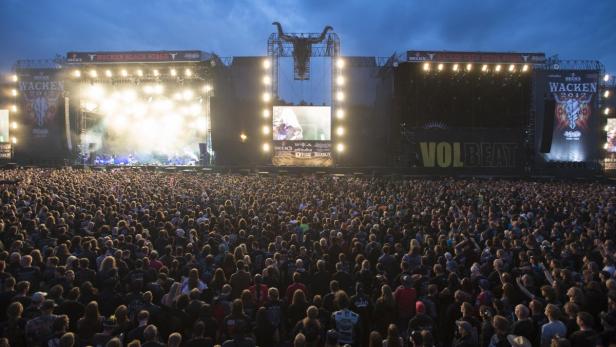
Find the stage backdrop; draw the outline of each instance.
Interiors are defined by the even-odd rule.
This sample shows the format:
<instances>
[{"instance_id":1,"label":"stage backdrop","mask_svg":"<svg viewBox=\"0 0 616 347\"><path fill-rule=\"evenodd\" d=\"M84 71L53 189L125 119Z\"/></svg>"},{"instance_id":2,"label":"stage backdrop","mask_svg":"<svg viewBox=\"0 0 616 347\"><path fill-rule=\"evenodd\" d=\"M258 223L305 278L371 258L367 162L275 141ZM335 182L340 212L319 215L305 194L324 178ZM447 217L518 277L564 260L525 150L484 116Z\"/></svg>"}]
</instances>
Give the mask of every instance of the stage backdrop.
<instances>
[{"instance_id":1,"label":"stage backdrop","mask_svg":"<svg viewBox=\"0 0 616 347\"><path fill-rule=\"evenodd\" d=\"M18 121L21 125L16 148L19 158L27 161L56 160L64 157L66 150L63 123L63 107L64 82L60 76L60 71L56 69L22 69L17 71L19 76L20 107Z\"/></svg>"},{"instance_id":2,"label":"stage backdrop","mask_svg":"<svg viewBox=\"0 0 616 347\"><path fill-rule=\"evenodd\" d=\"M274 106L272 114L272 137L274 148L272 163L279 166L309 166L316 167L333 166L331 151L331 108L326 106Z\"/></svg>"},{"instance_id":3,"label":"stage backdrop","mask_svg":"<svg viewBox=\"0 0 616 347\"><path fill-rule=\"evenodd\" d=\"M596 112L597 98L597 83L598 75L597 71L564 71L552 71L548 73L546 83L547 93L555 102L553 135L551 150L545 156L548 161L561 161L580 162L593 160L595 155L598 143L597 135L598 117ZM545 110L546 115L549 110Z\"/></svg>"}]
</instances>

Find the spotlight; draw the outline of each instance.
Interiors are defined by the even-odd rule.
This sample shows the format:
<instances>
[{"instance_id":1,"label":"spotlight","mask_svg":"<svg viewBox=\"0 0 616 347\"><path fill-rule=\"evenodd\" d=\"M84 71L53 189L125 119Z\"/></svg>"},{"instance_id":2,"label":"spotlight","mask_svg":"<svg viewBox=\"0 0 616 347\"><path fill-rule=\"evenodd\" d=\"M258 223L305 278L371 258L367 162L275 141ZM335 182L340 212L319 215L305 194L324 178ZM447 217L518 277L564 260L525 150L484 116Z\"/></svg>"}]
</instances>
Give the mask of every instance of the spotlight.
<instances>
[{"instance_id":1,"label":"spotlight","mask_svg":"<svg viewBox=\"0 0 616 347\"><path fill-rule=\"evenodd\" d=\"M467 71L471 71L472 69L472 65L473 64L469 63L466 65L466 69Z\"/></svg>"},{"instance_id":2,"label":"spotlight","mask_svg":"<svg viewBox=\"0 0 616 347\"><path fill-rule=\"evenodd\" d=\"M17 144L17 138L16 137L12 137L11 141L12 143L13 144Z\"/></svg>"},{"instance_id":3,"label":"spotlight","mask_svg":"<svg viewBox=\"0 0 616 347\"><path fill-rule=\"evenodd\" d=\"M343 101L344 99L344 93L342 91L338 91L336 94L336 97L337 101Z\"/></svg>"},{"instance_id":4,"label":"spotlight","mask_svg":"<svg viewBox=\"0 0 616 347\"><path fill-rule=\"evenodd\" d=\"M608 148L608 143L606 143L603 145L603 149L607 150Z\"/></svg>"},{"instance_id":5,"label":"spotlight","mask_svg":"<svg viewBox=\"0 0 616 347\"><path fill-rule=\"evenodd\" d=\"M340 126L340 128L339 126L336 130L336 134L340 136L344 135L344 128Z\"/></svg>"},{"instance_id":6,"label":"spotlight","mask_svg":"<svg viewBox=\"0 0 616 347\"><path fill-rule=\"evenodd\" d=\"M344 110L342 109L338 109L336 112L336 117L339 119L343 119L345 115Z\"/></svg>"},{"instance_id":7,"label":"spotlight","mask_svg":"<svg viewBox=\"0 0 616 347\"><path fill-rule=\"evenodd\" d=\"M437 67L438 71L442 71L444 69L444 65L441 63L439 63Z\"/></svg>"},{"instance_id":8,"label":"spotlight","mask_svg":"<svg viewBox=\"0 0 616 347\"><path fill-rule=\"evenodd\" d=\"M265 69L269 69L271 66L271 61L269 59L265 59L263 62L263 68Z\"/></svg>"},{"instance_id":9,"label":"spotlight","mask_svg":"<svg viewBox=\"0 0 616 347\"><path fill-rule=\"evenodd\" d=\"M193 98L194 94L192 90L184 90L182 94L184 100L191 100Z\"/></svg>"},{"instance_id":10,"label":"spotlight","mask_svg":"<svg viewBox=\"0 0 616 347\"><path fill-rule=\"evenodd\" d=\"M139 69L136 71L137 76L142 77L143 75L143 70Z\"/></svg>"},{"instance_id":11,"label":"spotlight","mask_svg":"<svg viewBox=\"0 0 616 347\"><path fill-rule=\"evenodd\" d=\"M13 74L11 77L11 81L13 82L17 82L18 80L18 76L17 74Z\"/></svg>"},{"instance_id":12,"label":"spotlight","mask_svg":"<svg viewBox=\"0 0 616 347\"><path fill-rule=\"evenodd\" d=\"M121 76L123 77L127 77L128 75L128 71L126 69L122 69L121 72Z\"/></svg>"},{"instance_id":13,"label":"spotlight","mask_svg":"<svg viewBox=\"0 0 616 347\"><path fill-rule=\"evenodd\" d=\"M267 75L264 76L262 81L264 85L270 85L271 83L271 77Z\"/></svg>"},{"instance_id":14,"label":"spotlight","mask_svg":"<svg viewBox=\"0 0 616 347\"><path fill-rule=\"evenodd\" d=\"M606 107L604 111L605 116L606 115L609 115L610 111L610 108L608 107Z\"/></svg>"},{"instance_id":15,"label":"spotlight","mask_svg":"<svg viewBox=\"0 0 616 347\"><path fill-rule=\"evenodd\" d=\"M18 110L16 105L11 105L10 110L11 112L16 113Z\"/></svg>"},{"instance_id":16,"label":"spotlight","mask_svg":"<svg viewBox=\"0 0 616 347\"><path fill-rule=\"evenodd\" d=\"M336 64L337 68L342 69L345 65L345 61L341 58L339 58L336 62Z\"/></svg>"},{"instance_id":17,"label":"spotlight","mask_svg":"<svg viewBox=\"0 0 616 347\"><path fill-rule=\"evenodd\" d=\"M270 151L270 147L269 143L263 143L262 148L262 149L264 152L268 152Z\"/></svg>"},{"instance_id":18,"label":"spotlight","mask_svg":"<svg viewBox=\"0 0 616 347\"><path fill-rule=\"evenodd\" d=\"M164 88L163 85L159 84L158 84L153 87L153 92L156 94L162 94L164 92Z\"/></svg>"},{"instance_id":19,"label":"spotlight","mask_svg":"<svg viewBox=\"0 0 616 347\"><path fill-rule=\"evenodd\" d=\"M502 67L501 67L500 63L499 65L496 65L495 70L496 72L500 72Z\"/></svg>"},{"instance_id":20,"label":"spotlight","mask_svg":"<svg viewBox=\"0 0 616 347\"><path fill-rule=\"evenodd\" d=\"M192 70L187 68L184 73L186 77L191 77L192 75Z\"/></svg>"},{"instance_id":21,"label":"spotlight","mask_svg":"<svg viewBox=\"0 0 616 347\"><path fill-rule=\"evenodd\" d=\"M207 84L203 87L203 91L207 93L208 92L209 92L213 89L211 85Z\"/></svg>"},{"instance_id":22,"label":"spotlight","mask_svg":"<svg viewBox=\"0 0 616 347\"><path fill-rule=\"evenodd\" d=\"M268 118L270 117L270 113L269 109L264 109L262 113L263 118Z\"/></svg>"},{"instance_id":23,"label":"spotlight","mask_svg":"<svg viewBox=\"0 0 616 347\"><path fill-rule=\"evenodd\" d=\"M426 62L423 65L423 70L426 71L430 71L430 63Z\"/></svg>"},{"instance_id":24,"label":"spotlight","mask_svg":"<svg viewBox=\"0 0 616 347\"><path fill-rule=\"evenodd\" d=\"M170 75L173 76L177 76L177 72L176 69L172 68L170 71Z\"/></svg>"},{"instance_id":25,"label":"spotlight","mask_svg":"<svg viewBox=\"0 0 616 347\"><path fill-rule=\"evenodd\" d=\"M271 98L271 94L268 92L264 92L262 96L262 100L265 102L270 102Z\"/></svg>"},{"instance_id":26,"label":"spotlight","mask_svg":"<svg viewBox=\"0 0 616 347\"><path fill-rule=\"evenodd\" d=\"M144 89L144 93L149 94L153 93L153 89L152 86L148 85L147 85L142 89Z\"/></svg>"},{"instance_id":27,"label":"spotlight","mask_svg":"<svg viewBox=\"0 0 616 347\"><path fill-rule=\"evenodd\" d=\"M336 147L337 151L341 153L342 152L344 152L345 148L344 144L340 143L338 143Z\"/></svg>"},{"instance_id":28,"label":"spotlight","mask_svg":"<svg viewBox=\"0 0 616 347\"><path fill-rule=\"evenodd\" d=\"M262 131L264 135L268 135L270 132L270 127L266 125L267 126L263 126Z\"/></svg>"},{"instance_id":29,"label":"spotlight","mask_svg":"<svg viewBox=\"0 0 616 347\"><path fill-rule=\"evenodd\" d=\"M77 78L81 77L81 71L79 70L74 70L73 72L73 76Z\"/></svg>"},{"instance_id":30,"label":"spotlight","mask_svg":"<svg viewBox=\"0 0 616 347\"><path fill-rule=\"evenodd\" d=\"M91 70L90 71L90 77L95 78L98 76L97 71L93 69Z\"/></svg>"},{"instance_id":31,"label":"spotlight","mask_svg":"<svg viewBox=\"0 0 616 347\"><path fill-rule=\"evenodd\" d=\"M247 135L245 133L241 133L240 135L240 139L242 143L246 142L247 138Z\"/></svg>"},{"instance_id":32,"label":"spotlight","mask_svg":"<svg viewBox=\"0 0 616 347\"><path fill-rule=\"evenodd\" d=\"M90 99L97 100L102 98L104 93L103 89L98 85L94 85L90 87L88 91L88 96Z\"/></svg>"},{"instance_id":33,"label":"spotlight","mask_svg":"<svg viewBox=\"0 0 616 347\"><path fill-rule=\"evenodd\" d=\"M610 78L610 75L609 74L605 74L603 78L604 82L608 82Z\"/></svg>"},{"instance_id":34,"label":"spotlight","mask_svg":"<svg viewBox=\"0 0 616 347\"><path fill-rule=\"evenodd\" d=\"M482 65L481 71L483 72L487 72L488 70L488 65L484 64L485 65Z\"/></svg>"},{"instance_id":35,"label":"spotlight","mask_svg":"<svg viewBox=\"0 0 616 347\"><path fill-rule=\"evenodd\" d=\"M608 98L610 96L610 92L609 90L605 90L604 94L604 98Z\"/></svg>"},{"instance_id":36,"label":"spotlight","mask_svg":"<svg viewBox=\"0 0 616 347\"><path fill-rule=\"evenodd\" d=\"M11 128L13 129L17 129L18 127L17 121L16 123L15 121L11 123Z\"/></svg>"},{"instance_id":37,"label":"spotlight","mask_svg":"<svg viewBox=\"0 0 616 347\"><path fill-rule=\"evenodd\" d=\"M509 69L508 67L509 72L514 72L515 70L515 66L516 65L513 64L509 65Z\"/></svg>"},{"instance_id":38,"label":"spotlight","mask_svg":"<svg viewBox=\"0 0 616 347\"><path fill-rule=\"evenodd\" d=\"M338 86L340 86L344 85L345 81L344 76L339 76L336 78L336 82Z\"/></svg>"},{"instance_id":39,"label":"spotlight","mask_svg":"<svg viewBox=\"0 0 616 347\"><path fill-rule=\"evenodd\" d=\"M454 64L452 68L454 72L455 71L458 71L459 66L456 62L456 64Z\"/></svg>"},{"instance_id":40,"label":"spotlight","mask_svg":"<svg viewBox=\"0 0 616 347\"><path fill-rule=\"evenodd\" d=\"M528 64L524 64L522 68L522 72L527 72L529 68Z\"/></svg>"},{"instance_id":41,"label":"spotlight","mask_svg":"<svg viewBox=\"0 0 616 347\"><path fill-rule=\"evenodd\" d=\"M112 71L110 70L106 70L105 73L106 77L112 77Z\"/></svg>"},{"instance_id":42,"label":"spotlight","mask_svg":"<svg viewBox=\"0 0 616 347\"><path fill-rule=\"evenodd\" d=\"M14 97L15 97L19 94L18 93L16 89L12 89L11 91L11 95Z\"/></svg>"},{"instance_id":43,"label":"spotlight","mask_svg":"<svg viewBox=\"0 0 616 347\"><path fill-rule=\"evenodd\" d=\"M153 71L153 75L155 76L159 76L159 74L160 74L158 69L154 69Z\"/></svg>"}]
</instances>

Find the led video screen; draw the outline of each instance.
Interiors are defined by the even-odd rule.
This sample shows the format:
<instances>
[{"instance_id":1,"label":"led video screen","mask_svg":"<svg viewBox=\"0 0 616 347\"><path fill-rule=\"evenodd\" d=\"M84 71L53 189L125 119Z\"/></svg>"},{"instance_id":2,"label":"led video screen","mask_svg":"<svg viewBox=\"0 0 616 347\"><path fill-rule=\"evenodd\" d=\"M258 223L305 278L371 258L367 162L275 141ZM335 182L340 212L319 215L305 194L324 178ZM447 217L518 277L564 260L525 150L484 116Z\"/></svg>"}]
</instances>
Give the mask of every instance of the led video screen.
<instances>
[{"instance_id":1,"label":"led video screen","mask_svg":"<svg viewBox=\"0 0 616 347\"><path fill-rule=\"evenodd\" d=\"M607 144L606 148L607 152L612 153L616 153L616 119L612 118L608 118L610 119L607 119Z\"/></svg>"},{"instance_id":2,"label":"led video screen","mask_svg":"<svg viewBox=\"0 0 616 347\"><path fill-rule=\"evenodd\" d=\"M274 106L273 111L273 121L272 126L273 140L278 141L331 141L331 108L327 106Z\"/></svg>"}]
</instances>

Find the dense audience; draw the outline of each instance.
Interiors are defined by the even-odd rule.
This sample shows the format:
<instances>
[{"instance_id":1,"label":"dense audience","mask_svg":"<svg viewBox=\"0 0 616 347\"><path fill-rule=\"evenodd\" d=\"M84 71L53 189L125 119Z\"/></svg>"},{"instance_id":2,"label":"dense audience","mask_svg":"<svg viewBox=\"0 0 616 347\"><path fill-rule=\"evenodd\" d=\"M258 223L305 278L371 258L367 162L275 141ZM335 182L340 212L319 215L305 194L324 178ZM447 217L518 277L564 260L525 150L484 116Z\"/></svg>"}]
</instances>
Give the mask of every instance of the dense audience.
<instances>
[{"instance_id":1,"label":"dense audience","mask_svg":"<svg viewBox=\"0 0 616 347\"><path fill-rule=\"evenodd\" d=\"M616 345L615 193L611 186L599 183L492 180L373 178L320 176L253 176L146 172L127 169L107 172L76 170L19 169L0 172L2 206L0 212L0 346L319 346L415 346L430 347L609 346Z\"/></svg>"}]
</instances>

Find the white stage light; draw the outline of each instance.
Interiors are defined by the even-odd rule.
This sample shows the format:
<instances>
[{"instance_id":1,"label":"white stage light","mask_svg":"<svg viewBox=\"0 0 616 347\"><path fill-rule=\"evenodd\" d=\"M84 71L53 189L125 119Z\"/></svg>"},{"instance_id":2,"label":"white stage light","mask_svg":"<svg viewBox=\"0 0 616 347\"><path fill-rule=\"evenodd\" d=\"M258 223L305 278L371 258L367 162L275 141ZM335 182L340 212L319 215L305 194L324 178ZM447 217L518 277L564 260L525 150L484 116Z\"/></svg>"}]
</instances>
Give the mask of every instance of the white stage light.
<instances>
[{"instance_id":1,"label":"white stage light","mask_svg":"<svg viewBox=\"0 0 616 347\"><path fill-rule=\"evenodd\" d=\"M136 71L137 76L142 77L143 75L143 70L139 69Z\"/></svg>"},{"instance_id":2,"label":"white stage light","mask_svg":"<svg viewBox=\"0 0 616 347\"><path fill-rule=\"evenodd\" d=\"M604 111L605 116L606 115L609 115L610 111L610 108L608 107L606 107Z\"/></svg>"},{"instance_id":3,"label":"white stage light","mask_svg":"<svg viewBox=\"0 0 616 347\"><path fill-rule=\"evenodd\" d=\"M11 112L16 113L18 110L16 105L11 105L10 110Z\"/></svg>"},{"instance_id":4,"label":"white stage light","mask_svg":"<svg viewBox=\"0 0 616 347\"><path fill-rule=\"evenodd\" d=\"M345 96L344 97L344 93L342 91L338 91L336 94L336 100L339 101L343 101Z\"/></svg>"},{"instance_id":5,"label":"white stage light","mask_svg":"<svg viewBox=\"0 0 616 347\"><path fill-rule=\"evenodd\" d=\"M170 68L170 75L173 76L177 76L177 72L176 69L172 68L171 70Z\"/></svg>"},{"instance_id":6,"label":"white stage light","mask_svg":"<svg viewBox=\"0 0 616 347\"><path fill-rule=\"evenodd\" d=\"M178 92L177 92L173 94L173 99L178 100L179 100L183 99L183 97L182 93Z\"/></svg>"},{"instance_id":7,"label":"white stage light","mask_svg":"<svg viewBox=\"0 0 616 347\"><path fill-rule=\"evenodd\" d=\"M104 91L102 87L98 85L93 85L88 89L88 93L87 94L88 98L95 100L98 100L104 97Z\"/></svg>"},{"instance_id":8,"label":"white stage light","mask_svg":"<svg viewBox=\"0 0 616 347\"><path fill-rule=\"evenodd\" d=\"M13 121L11 124L11 128L15 130L16 128L17 130L18 126L17 122Z\"/></svg>"},{"instance_id":9,"label":"white stage light","mask_svg":"<svg viewBox=\"0 0 616 347\"><path fill-rule=\"evenodd\" d=\"M473 64L469 63L466 65L466 69L467 71L471 71L472 69L472 65Z\"/></svg>"},{"instance_id":10,"label":"white stage light","mask_svg":"<svg viewBox=\"0 0 616 347\"><path fill-rule=\"evenodd\" d=\"M454 64L452 68L454 72L455 71L458 71L459 67L460 66L456 63L457 64Z\"/></svg>"},{"instance_id":11,"label":"white stage light","mask_svg":"<svg viewBox=\"0 0 616 347\"><path fill-rule=\"evenodd\" d=\"M153 75L157 77L160 75L158 74L160 74L158 69L154 69L153 71Z\"/></svg>"},{"instance_id":12,"label":"white stage light","mask_svg":"<svg viewBox=\"0 0 616 347\"><path fill-rule=\"evenodd\" d=\"M342 58L338 58L338 61L337 59L336 64L337 68L341 69L344 68L345 64L345 62Z\"/></svg>"},{"instance_id":13,"label":"white stage light","mask_svg":"<svg viewBox=\"0 0 616 347\"><path fill-rule=\"evenodd\" d=\"M185 69L184 73L186 77L191 77L192 75L192 70L187 68L188 69Z\"/></svg>"},{"instance_id":14,"label":"white stage light","mask_svg":"<svg viewBox=\"0 0 616 347\"><path fill-rule=\"evenodd\" d=\"M136 93L134 90L130 89L126 90L122 93L122 99L128 102L130 102L134 101L137 97Z\"/></svg>"},{"instance_id":15,"label":"white stage light","mask_svg":"<svg viewBox=\"0 0 616 347\"><path fill-rule=\"evenodd\" d=\"M608 90L607 89L604 93L604 98L608 98L610 95L610 91Z\"/></svg>"},{"instance_id":16,"label":"white stage light","mask_svg":"<svg viewBox=\"0 0 616 347\"><path fill-rule=\"evenodd\" d=\"M524 64L522 68L522 72L527 72L529 68L528 64Z\"/></svg>"},{"instance_id":17,"label":"white stage light","mask_svg":"<svg viewBox=\"0 0 616 347\"><path fill-rule=\"evenodd\" d=\"M184 91L183 91L182 95L184 100L188 100L187 101L192 99L194 95L193 91L188 89Z\"/></svg>"},{"instance_id":18,"label":"white stage light","mask_svg":"<svg viewBox=\"0 0 616 347\"><path fill-rule=\"evenodd\" d=\"M271 63L270 59L264 59L263 62L263 68L265 69L269 69L271 67Z\"/></svg>"},{"instance_id":19,"label":"white stage light","mask_svg":"<svg viewBox=\"0 0 616 347\"><path fill-rule=\"evenodd\" d=\"M202 109L200 104L196 103L190 106L190 113L194 115L199 115L201 113Z\"/></svg>"},{"instance_id":20,"label":"white stage light","mask_svg":"<svg viewBox=\"0 0 616 347\"><path fill-rule=\"evenodd\" d=\"M264 119L265 117L266 119L270 117L270 113L269 109L264 109L262 113Z\"/></svg>"},{"instance_id":21,"label":"white stage light","mask_svg":"<svg viewBox=\"0 0 616 347\"><path fill-rule=\"evenodd\" d=\"M341 75L337 76L336 81L337 85L340 86L344 85L345 81L345 80L344 76L339 76Z\"/></svg>"},{"instance_id":22,"label":"white stage light","mask_svg":"<svg viewBox=\"0 0 616 347\"><path fill-rule=\"evenodd\" d=\"M344 135L344 128L340 126L340 127L337 128L336 133L336 134L340 136Z\"/></svg>"},{"instance_id":23,"label":"white stage light","mask_svg":"<svg viewBox=\"0 0 616 347\"><path fill-rule=\"evenodd\" d=\"M343 109L338 109L336 112L336 117L339 119L343 119L345 115L345 113Z\"/></svg>"},{"instance_id":24,"label":"white stage light","mask_svg":"<svg viewBox=\"0 0 616 347\"><path fill-rule=\"evenodd\" d=\"M247 135L245 133L241 133L240 136L241 143L242 141L243 143L246 142L247 138Z\"/></svg>"},{"instance_id":25,"label":"white stage light","mask_svg":"<svg viewBox=\"0 0 616 347\"><path fill-rule=\"evenodd\" d=\"M212 90L212 86L210 84L206 84L203 88L203 91L207 93L211 91Z\"/></svg>"},{"instance_id":26,"label":"white stage light","mask_svg":"<svg viewBox=\"0 0 616 347\"><path fill-rule=\"evenodd\" d=\"M13 144L17 144L17 138L16 137L12 137L11 141L12 143Z\"/></svg>"},{"instance_id":27,"label":"white stage light","mask_svg":"<svg viewBox=\"0 0 616 347\"><path fill-rule=\"evenodd\" d=\"M603 145L603 149L607 150L609 146L608 143L606 143Z\"/></svg>"},{"instance_id":28,"label":"white stage light","mask_svg":"<svg viewBox=\"0 0 616 347\"><path fill-rule=\"evenodd\" d=\"M14 98L15 97L19 94L18 93L17 89L11 89L11 94Z\"/></svg>"},{"instance_id":29,"label":"white stage light","mask_svg":"<svg viewBox=\"0 0 616 347\"><path fill-rule=\"evenodd\" d=\"M271 83L271 77L267 75L265 75L262 80L263 84L266 85L270 85Z\"/></svg>"},{"instance_id":30,"label":"white stage light","mask_svg":"<svg viewBox=\"0 0 616 347\"><path fill-rule=\"evenodd\" d=\"M127 77L128 75L128 71L126 69L122 69L121 72L121 76L123 77Z\"/></svg>"},{"instance_id":31,"label":"white stage light","mask_svg":"<svg viewBox=\"0 0 616 347\"><path fill-rule=\"evenodd\" d=\"M262 127L262 131L264 135L268 135L270 132L270 126L267 125Z\"/></svg>"},{"instance_id":32,"label":"white stage light","mask_svg":"<svg viewBox=\"0 0 616 347\"><path fill-rule=\"evenodd\" d=\"M610 78L610 75L609 74L605 74L603 78L604 82L608 82Z\"/></svg>"},{"instance_id":33,"label":"white stage light","mask_svg":"<svg viewBox=\"0 0 616 347\"><path fill-rule=\"evenodd\" d=\"M95 78L98 76L97 71L93 69L89 71L91 72L89 73L90 77Z\"/></svg>"},{"instance_id":34,"label":"white stage light","mask_svg":"<svg viewBox=\"0 0 616 347\"><path fill-rule=\"evenodd\" d=\"M345 148L344 144L340 143L338 143L336 147L337 151L341 153L342 152L344 152Z\"/></svg>"},{"instance_id":35,"label":"white stage light","mask_svg":"<svg viewBox=\"0 0 616 347\"><path fill-rule=\"evenodd\" d=\"M153 91L154 93L159 95L163 93L164 92L164 88L163 85L159 84L157 84L153 87Z\"/></svg>"},{"instance_id":36,"label":"white stage light","mask_svg":"<svg viewBox=\"0 0 616 347\"><path fill-rule=\"evenodd\" d=\"M423 65L423 70L426 71L430 71L430 63L426 62Z\"/></svg>"},{"instance_id":37,"label":"white stage light","mask_svg":"<svg viewBox=\"0 0 616 347\"><path fill-rule=\"evenodd\" d=\"M149 85L145 85L147 86L144 86L143 91L144 89L144 93L149 94L153 93L153 87Z\"/></svg>"},{"instance_id":38,"label":"white stage light","mask_svg":"<svg viewBox=\"0 0 616 347\"><path fill-rule=\"evenodd\" d=\"M11 81L13 82L17 82L18 80L18 76L17 74L13 74L11 77Z\"/></svg>"},{"instance_id":39,"label":"white stage light","mask_svg":"<svg viewBox=\"0 0 616 347\"><path fill-rule=\"evenodd\" d=\"M269 143L264 143L262 146L262 150L265 152L269 152L270 151L270 147Z\"/></svg>"},{"instance_id":40,"label":"white stage light","mask_svg":"<svg viewBox=\"0 0 616 347\"><path fill-rule=\"evenodd\" d=\"M509 67L509 72L514 72L515 70L515 65L513 64L512 63Z\"/></svg>"},{"instance_id":41,"label":"white stage light","mask_svg":"<svg viewBox=\"0 0 616 347\"><path fill-rule=\"evenodd\" d=\"M500 66L502 65L496 65L495 70L496 72L500 72L502 67Z\"/></svg>"},{"instance_id":42,"label":"white stage light","mask_svg":"<svg viewBox=\"0 0 616 347\"><path fill-rule=\"evenodd\" d=\"M112 71L108 69L108 70L105 71L106 78L107 77L111 77L113 76Z\"/></svg>"},{"instance_id":43,"label":"white stage light","mask_svg":"<svg viewBox=\"0 0 616 347\"><path fill-rule=\"evenodd\" d=\"M116 131L120 131L126 128L128 121L127 117L124 115L117 115L111 117L111 125Z\"/></svg>"},{"instance_id":44,"label":"white stage light","mask_svg":"<svg viewBox=\"0 0 616 347\"><path fill-rule=\"evenodd\" d=\"M271 98L271 94L268 92L264 92L262 96L262 100L265 102L270 102Z\"/></svg>"},{"instance_id":45,"label":"white stage light","mask_svg":"<svg viewBox=\"0 0 616 347\"><path fill-rule=\"evenodd\" d=\"M487 72L488 70L488 65L484 64L485 65L482 65L481 71L483 72Z\"/></svg>"},{"instance_id":46,"label":"white stage light","mask_svg":"<svg viewBox=\"0 0 616 347\"><path fill-rule=\"evenodd\" d=\"M84 106L85 110L89 112L93 112L99 106L96 103L89 101L84 104Z\"/></svg>"},{"instance_id":47,"label":"white stage light","mask_svg":"<svg viewBox=\"0 0 616 347\"><path fill-rule=\"evenodd\" d=\"M104 100L101 106L102 111L107 114L114 113L116 109L117 105L115 101L111 99Z\"/></svg>"},{"instance_id":48,"label":"white stage light","mask_svg":"<svg viewBox=\"0 0 616 347\"><path fill-rule=\"evenodd\" d=\"M606 133L609 129L609 127L607 124L604 128L604 130Z\"/></svg>"},{"instance_id":49,"label":"white stage light","mask_svg":"<svg viewBox=\"0 0 616 347\"><path fill-rule=\"evenodd\" d=\"M437 67L438 71L442 71L444 68L444 66L441 62Z\"/></svg>"},{"instance_id":50,"label":"white stage light","mask_svg":"<svg viewBox=\"0 0 616 347\"><path fill-rule=\"evenodd\" d=\"M79 70L74 70L72 75L77 78L81 77L81 71Z\"/></svg>"}]
</instances>

